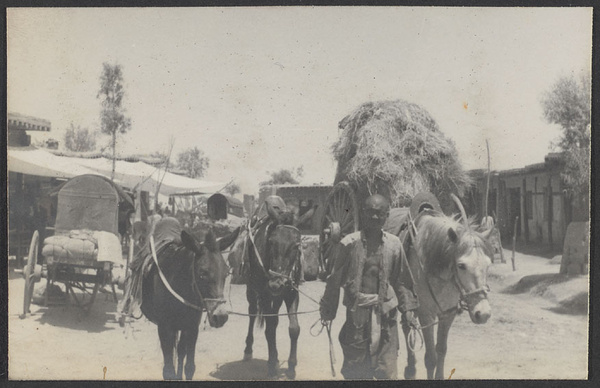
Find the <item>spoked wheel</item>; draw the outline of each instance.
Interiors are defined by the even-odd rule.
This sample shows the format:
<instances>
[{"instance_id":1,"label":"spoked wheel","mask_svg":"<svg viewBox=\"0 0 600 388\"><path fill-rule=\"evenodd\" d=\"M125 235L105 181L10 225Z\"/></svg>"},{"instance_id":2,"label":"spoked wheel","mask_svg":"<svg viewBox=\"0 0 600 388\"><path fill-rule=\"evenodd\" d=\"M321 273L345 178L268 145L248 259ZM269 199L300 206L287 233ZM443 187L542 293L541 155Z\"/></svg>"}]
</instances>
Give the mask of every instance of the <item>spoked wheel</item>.
<instances>
[{"instance_id":1,"label":"spoked wheel","mask_svg":"<svg viewBox=\"0 0 600 388\"><path fill-rule=\"evenodd\" d=\"M21 317L23 318L28 314L33 294L34 286L41 278L41 270L42 266L37 264L39 244L39 235L38 231L35 231L30 244L28 259L23 271L23 274L25 278L24 295L23 313Z\"/></svg>"},{"instance_id":2,"label":"spoked wheel","mask_svg":"<svg viewBox=\"0 0 600 388\"><path fill-rule=\"evenodd\" d=\"M339 248L339 243L343 237L359 230L359 209L355 193L349 184L346 181L336 184L326 199L324 212L321 220L320 247L320 262L321 268L320 277L324 279L331 271L333 263L333 259Z\"/></svg>"}]
</instances>

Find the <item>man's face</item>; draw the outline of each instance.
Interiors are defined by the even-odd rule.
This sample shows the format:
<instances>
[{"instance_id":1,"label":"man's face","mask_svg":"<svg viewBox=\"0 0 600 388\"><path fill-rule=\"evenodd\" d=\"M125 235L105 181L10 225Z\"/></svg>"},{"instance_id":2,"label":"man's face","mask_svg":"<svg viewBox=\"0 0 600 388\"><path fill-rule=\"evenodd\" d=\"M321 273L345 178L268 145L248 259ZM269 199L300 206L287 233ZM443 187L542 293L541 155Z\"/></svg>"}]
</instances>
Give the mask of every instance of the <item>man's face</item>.
<instances>
[{"instance_id":1,"label":"man's face","mask_svg":"<svg viewBox=\"0 0 600 388\"><path fill-rule=\"evenodd\" d=\"M389 214L389 202L382 195L372 195L366 201L363 210L363 225L365 230L381 230Z\"/></svg>"}]
</instances>

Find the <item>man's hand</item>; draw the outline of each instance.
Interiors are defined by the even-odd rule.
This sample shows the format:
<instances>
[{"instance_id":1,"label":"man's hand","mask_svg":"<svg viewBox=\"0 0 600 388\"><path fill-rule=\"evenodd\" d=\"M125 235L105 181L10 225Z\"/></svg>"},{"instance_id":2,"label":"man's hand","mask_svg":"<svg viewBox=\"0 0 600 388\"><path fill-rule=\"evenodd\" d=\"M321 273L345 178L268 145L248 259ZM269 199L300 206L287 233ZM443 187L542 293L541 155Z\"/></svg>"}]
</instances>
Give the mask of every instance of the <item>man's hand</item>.
<instances>
[{"instance_id":1,"label":"man's hand","mask_svg":"<svg viewBox=\"0 0 600 388\"><path fill-rule=\"evenodd\" d=\"M418 329L420 328L420 325L419 320L417 316L414 311L415 310L409 310L404 313L405 320L408 325L413 328Z\"/></svg>"},{"instance_id":2,"label":"man's hand","mask_svg":"<svg viewBox=\"0 0 600 388\"><path fill-rule=\"evenodd\" d=\"M326 304L323 299L322 301L321 299L320 306L320 314L321 320L322 322L331 321L335 318L335 312L332 313L329 308L327 308Z\"/></svg>"}]
</instances>

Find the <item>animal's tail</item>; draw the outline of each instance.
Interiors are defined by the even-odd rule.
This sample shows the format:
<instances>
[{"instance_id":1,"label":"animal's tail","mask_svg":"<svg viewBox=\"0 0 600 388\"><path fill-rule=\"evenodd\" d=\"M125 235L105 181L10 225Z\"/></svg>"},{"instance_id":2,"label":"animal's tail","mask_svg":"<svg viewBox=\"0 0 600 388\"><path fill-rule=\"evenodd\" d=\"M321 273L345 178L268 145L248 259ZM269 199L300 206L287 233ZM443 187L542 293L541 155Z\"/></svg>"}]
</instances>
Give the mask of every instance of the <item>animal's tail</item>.
<instances>
[{"instance_id":1,"label":"animal's tail","mask_svg":"<svg viewBox=\"0 0 600 388\"><path fill-rule=\"evenodd\" d=\"M263 328L264 326L265 321L265 317L263 314L263 310L261 306L261 303L258 303L257 311L256 316L256 320L259 328Z\"/></svg>"}]
</instances>

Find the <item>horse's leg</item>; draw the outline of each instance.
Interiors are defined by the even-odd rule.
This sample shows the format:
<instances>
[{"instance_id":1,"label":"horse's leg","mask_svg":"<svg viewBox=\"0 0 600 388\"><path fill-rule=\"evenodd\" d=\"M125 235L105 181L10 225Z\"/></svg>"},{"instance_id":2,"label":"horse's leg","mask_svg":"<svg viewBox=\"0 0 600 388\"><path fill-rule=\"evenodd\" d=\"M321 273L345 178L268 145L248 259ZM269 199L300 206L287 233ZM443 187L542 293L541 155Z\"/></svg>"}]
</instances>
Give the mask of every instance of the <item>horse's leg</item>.
<instances>
[{"instance_id":1,"label":"horse's leg","mask_svg":"<svg viewBox=\"0 0 600 388\"><path fill-rule=\"evenodd\" d=\"M447 350L447 344L448 334L451 326L455 318L456 314L450 314L441 319L440 319L438 327L437 338L436 350L437 356L437 363L435 375L435 379L441 380L445 378L444 373L444 366L445 358Z\"/></svg>"},{"instance_id":2,"label":"horse's leg","mask_svg":"<svg viewBox=\"0 0 600 388\"><path fill-rule=\"evenodd\" d=\"M253 356L253 352L252 350L254 338L253 334L254 324L256 319L257 309L257 305L258 301L257 298L257 294L248 286L246 292L247 300L249 305L248 309L249 317L249 322L248 331L246 339L246 346L244 352L244 360L251 360Z\"/></svg>"},{"instance_id":3,"label":"horse's leg","mask_svg":"<svg viewBox=\"0 0 600 388\"><path fill-rule=\"evenodd\" d=\"M173 360L175 345L176 335L176 331L166 325L162 325L158 324L158 331L164 360L163 373L163 378L166 380L172 380L176 378L175 370Z\"/></svg>"},{"instance_id":4,"label":"horse's leg","mask_svg":"<svg viewBox=\"0 0 600 388\"><path fill-rule=\"evenodd\" d=\"M415 379L416 375L416 364L415 351L410 349L409 342L409 337L410 327L406 321L404 315L402 315L401 322L402 324L402 328L404 335L407 352L407 366L405 367L404 374L405 379L409 380L410 379Z\"/></svg>"},{"instance_id":5,"label":"horse's leg","mask_svg":"<svg viewBox=\"0 0 600 388\"><path fill-rule=\"evenodd\" d=\"M291 342L290 353L288 360L288 365L287 376L292 379L295 379L296 372L294 371L297 364L297 341L299 336L300 330L297 314L299 302L299 293L295 290L286 295L285 301L289 319L289 334Z\"/></svg>"},{"instance_id":6,"label":"horse's leg","mask_svg":"<svg viewBox=\"0 0 600 388\"><path fill-rule=\"evenodd\" d=\"M434 332L434 326L429 326L423 329L423 333L425 345L425 354L424 358L425 364L427 371L427 379L434 379L434 373L437 363L437 358L435 349Z\"/></svg>"},{"instance_id":7,"label":"horse's leg","mask_svg":"<svg viewBox=\"0 0 600 388\"><path fill-rule=\"evenodd\" d=\"M195 350L197 341L198 333L198 324L189 329L186 333L186 354L185 375L187 380L192 380L196 368L195 365Z\"/></svg>"},{"instance_id":8,"label":"horse's leg","mask_svg":"<svg viewBox=\"0 0 600 388\"><path fill-rule=\"evenodd\" d=\"M186 341L187 334L185 329L180 331L179 339L177 343L177 372L176 370L177 379L181 380L183 376L183 368L186 352L186 347L187 339Z\"/></svg>"},{"instance_id":9,"label":"horse's leg","mask_svg":"<svg viewBox=\"0 0 600 388\"><path fill-rule=\"evenodd\" d=\"M278 368L278 355L276 343L276 330L278 325L279 319L277 315L283 301L281 298L277 298L270 303L271 308L263 309L268 314L265 318L265 334L268 346L268 351L269 355L268 360L268 376L271 377L277 376Z\"/></svg>"}]
</instances>

